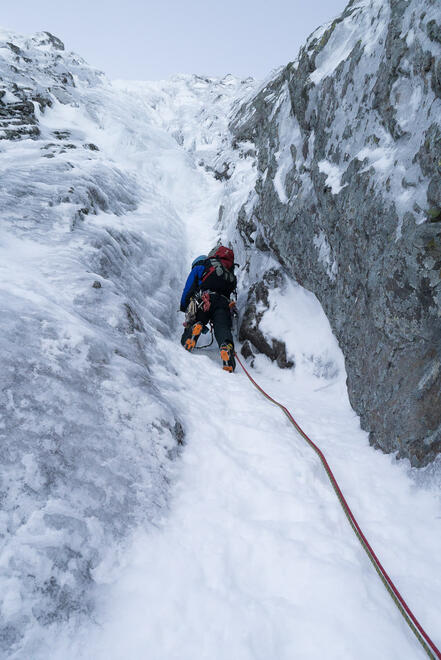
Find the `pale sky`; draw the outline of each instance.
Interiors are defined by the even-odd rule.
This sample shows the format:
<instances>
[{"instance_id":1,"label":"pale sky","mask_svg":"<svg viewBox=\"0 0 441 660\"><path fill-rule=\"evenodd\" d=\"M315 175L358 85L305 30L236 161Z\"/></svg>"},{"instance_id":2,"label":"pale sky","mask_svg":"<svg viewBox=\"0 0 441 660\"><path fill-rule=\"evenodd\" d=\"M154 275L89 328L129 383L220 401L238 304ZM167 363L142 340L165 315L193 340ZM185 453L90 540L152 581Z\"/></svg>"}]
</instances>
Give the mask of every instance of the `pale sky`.
<instances>
[{"instance_id":1,"label":"pale sky","mask_svg":"<svg viewBox=\"0 0 441 660\"><path fill-rule=\"evenodd\" d=\"M293 60L307 37L315 28L340 14L349 0L196 0L166 0L155 2L147 0L16 0L2 3L0 16L1 26L25 34L46 30L53 33L65 43L66 49L76 51L92 65L102 69L110 78L143 79L147 80L166 78L175 73L195 73L218 76L230 73L239 76L265 77L273 68Z\"/></svg>"}]
</instances>

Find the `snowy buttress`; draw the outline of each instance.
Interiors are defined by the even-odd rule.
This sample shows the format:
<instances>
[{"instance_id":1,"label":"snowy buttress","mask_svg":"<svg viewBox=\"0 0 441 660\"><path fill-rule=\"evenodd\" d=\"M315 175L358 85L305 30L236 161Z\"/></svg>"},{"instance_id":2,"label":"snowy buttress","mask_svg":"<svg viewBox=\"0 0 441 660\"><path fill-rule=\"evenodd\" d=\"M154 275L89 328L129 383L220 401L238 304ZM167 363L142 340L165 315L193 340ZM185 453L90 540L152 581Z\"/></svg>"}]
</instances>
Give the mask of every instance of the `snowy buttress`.
<instances>
[{"instance_id":1,"label":"snowy buttress","mask_svg":"<svg viewBox=\"0 0 441 660\"><path fill-rule=\"evenodd\" d=\"M103 76L65 48L59 40L44 32L27 39L5 31L0 33L0 150L1 154L0 227L1 312L0 375L0 540L0 653L17 647L24 635L38 635L38 625L59 621L92 608L94 572L134 525L152 523L167 501L169 465L183 436L178 416L160 388L159 362L172 373L173 369L157 346L157 337L170 335L175 330L177 277L183 267L179 251L180 221L172 205L162 196L156 160L173 147L174 140L152 126L145 108L139 109L135 99L113 88Z\"/></svg>"}]
</instances>

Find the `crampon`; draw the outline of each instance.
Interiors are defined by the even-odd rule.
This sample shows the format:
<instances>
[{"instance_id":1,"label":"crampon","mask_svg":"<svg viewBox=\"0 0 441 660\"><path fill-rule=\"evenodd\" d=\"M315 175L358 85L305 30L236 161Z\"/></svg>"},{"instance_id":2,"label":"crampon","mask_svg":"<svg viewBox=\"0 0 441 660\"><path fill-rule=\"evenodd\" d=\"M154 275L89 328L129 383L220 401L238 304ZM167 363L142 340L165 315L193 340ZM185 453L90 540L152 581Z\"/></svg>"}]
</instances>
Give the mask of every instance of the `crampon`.
<instances>
[{"instance_id":1,"label":"crampon","mask_svg":"<svg viewBox=\"0 0 441 660\"><path fill-rule=\"evenodd\" d=\"M221 358L223 362L223 369L231 373L235 370L236 364L234 356L234 348L233 344L229 343L223 343L220 348L220 352Z\"/></svg>"},{"instance_id":2,"label":"crampon","mask_svg":"<svg viewBox=\"0 0 441 660\"><path fill-rule=\"evenodd\" d=\"M192 335L185 341L184 348L189 351L192 352L194 349L201 333L203 329L203 324L197 321L192 327Z\"/></svg>"}]
</instances>

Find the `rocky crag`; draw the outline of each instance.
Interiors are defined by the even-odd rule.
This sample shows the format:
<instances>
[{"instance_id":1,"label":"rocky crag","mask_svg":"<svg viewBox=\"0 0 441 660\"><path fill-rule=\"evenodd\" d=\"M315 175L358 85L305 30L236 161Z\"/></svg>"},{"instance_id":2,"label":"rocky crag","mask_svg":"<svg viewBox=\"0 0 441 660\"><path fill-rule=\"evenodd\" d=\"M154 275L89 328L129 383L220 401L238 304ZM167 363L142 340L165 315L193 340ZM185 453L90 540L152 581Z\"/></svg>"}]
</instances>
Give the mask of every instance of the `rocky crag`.
<instances>
[{"instance_id":1,"label":"rocky crag","mask_svg":"<svg viewBox=\"0 0 441 660\"><path fill-rule=\"evenodd\" d=\"M409 459L414 466L428 465L441 451L441 13L438 0L353 0L339 18L312 34L296 60L278 71L252 98L242 104L231 120L232 150L255 165L255 183L236 215L236 227L246 246L273 256L289 275L318 296L345 355L350 400L375 446ZM246 351L262 349L251 314L246 311L240 337L247 342ZM279 345L274 343L263 351L283 364L287 361ZM255 288L248 303L255 306Z\"/></svg>"}]
</instances>

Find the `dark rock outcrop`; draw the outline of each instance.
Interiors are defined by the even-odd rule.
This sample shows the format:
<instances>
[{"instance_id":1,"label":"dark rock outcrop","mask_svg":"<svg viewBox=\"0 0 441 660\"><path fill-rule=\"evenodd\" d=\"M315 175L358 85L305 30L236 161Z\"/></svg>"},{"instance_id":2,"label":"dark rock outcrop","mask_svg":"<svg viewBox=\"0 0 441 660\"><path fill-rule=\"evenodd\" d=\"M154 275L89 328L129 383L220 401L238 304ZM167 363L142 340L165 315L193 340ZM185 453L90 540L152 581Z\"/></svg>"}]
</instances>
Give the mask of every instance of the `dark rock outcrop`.
<instances>
[{"instance_id":1,"label":"dark rock outcrop","mask_svg":"<svg viewBox=\"0 0 441 660\"><path fill-rule=\"evenodd\" d=\"M241 324L239 332L239 341L244 342L242 353L246 358L254 355L253 349L268 356L272 361L276 361L280 368L290 368L294 366L294 361L287 358L287 353L285 344L278 339L273 337L269 339L259 327L265 311L269 309L269 289L282 285L282 276L280 272L272 268L264 274L261 280L253 285L248 292L248 297L244 315Z\"/></svg>"}]
</instances>

